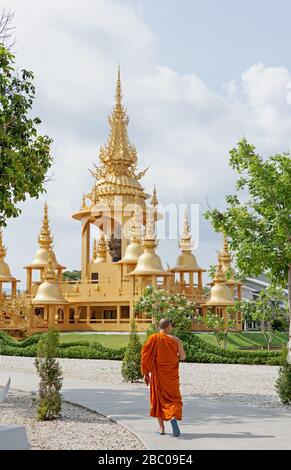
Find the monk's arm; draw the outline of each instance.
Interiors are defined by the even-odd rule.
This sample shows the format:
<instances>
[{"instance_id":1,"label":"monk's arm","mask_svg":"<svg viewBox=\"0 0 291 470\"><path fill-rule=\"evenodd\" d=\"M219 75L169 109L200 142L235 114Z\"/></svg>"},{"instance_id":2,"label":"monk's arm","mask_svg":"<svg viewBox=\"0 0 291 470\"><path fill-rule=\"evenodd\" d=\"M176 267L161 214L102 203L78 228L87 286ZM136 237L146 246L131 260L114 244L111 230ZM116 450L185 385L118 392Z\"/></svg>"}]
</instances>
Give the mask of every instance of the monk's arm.
<instances>
[{"instance_id":1,"label":"monk's arm","mask_svg":"<svg viewBox=\"0 0 291 470\"><path fill-rule=\"evenodd\" d=\"M181 341L177 338L178 348L179 359L183 361L184 359L185 361L186 355Z\"/></svg>"}]
</instances>

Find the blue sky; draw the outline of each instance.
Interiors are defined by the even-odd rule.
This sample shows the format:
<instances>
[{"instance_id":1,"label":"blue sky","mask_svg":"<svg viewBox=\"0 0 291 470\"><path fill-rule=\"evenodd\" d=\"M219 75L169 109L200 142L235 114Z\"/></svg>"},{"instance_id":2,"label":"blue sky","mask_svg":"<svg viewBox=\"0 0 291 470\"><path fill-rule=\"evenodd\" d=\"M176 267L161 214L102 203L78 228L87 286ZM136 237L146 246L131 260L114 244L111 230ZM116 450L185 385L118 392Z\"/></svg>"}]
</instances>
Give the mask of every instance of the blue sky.
<instances>
[{"instance_id":1,"label":"blue sky","mask_svg":"<svg viewBox=\"0 0 291 470\"><path fill-rule=\"evenodd\" d=\"M23 213L18 219L10 220L4 235L8 249L7 259L14 274L20 279L25 279L22 267L31 261L36 250L44 202L48 202L52 230L55 236L55 250L59 261L70 268L78 269L80 265L80 225L70 217L80 206L83 192L91 191L93 180L87 169L98 163L98 148L107 141L108 129L107 118L112 109L118 62L120 62L125 104L130 118L129 135L138 152L140 169L151 167L142 182L149 193L155 183L161 204L199 204L201 218L192 225L198 247L195 253L199 264L206 268L216 262L216 251L221 245L221 238L202 217L208 203L223 210L225 194L234 191L235 175L228 165L228 152L241 136L245 136L265 155L290 149L291 131L291 27L291 2L286 0L273 1L187 0L83 0L81 6L79 0L2 0L0 4L15 11L16 35L16 59L18 66L34 70L37 93L33 112L42 118L41 130L53 138L53 178L46 184L47 194L36 200L29 200L22 205ZM177 240L159 242L159 252L165 265L173 265L178 253Z\"/></svg>"},{"instance_id":2,"label":"blue sky","mask_svg":"<svg viewBox=\"0 0 291 470\"><path fill-rule=\"evenodd\" d=\"M157 53L162 63L177 70L181 73L190 73L194 72L211 87L220 88L221 84L238 75L252 64L259 62L275 66L283 65L290 68L291 57L290 53L291 35L290 23L291 13L291 2L287 0L190 0L146 0L140 2L144 17L155 33L158 45ZM128 3L136 6L135 0Z\"/></svg>"}]
</instances>

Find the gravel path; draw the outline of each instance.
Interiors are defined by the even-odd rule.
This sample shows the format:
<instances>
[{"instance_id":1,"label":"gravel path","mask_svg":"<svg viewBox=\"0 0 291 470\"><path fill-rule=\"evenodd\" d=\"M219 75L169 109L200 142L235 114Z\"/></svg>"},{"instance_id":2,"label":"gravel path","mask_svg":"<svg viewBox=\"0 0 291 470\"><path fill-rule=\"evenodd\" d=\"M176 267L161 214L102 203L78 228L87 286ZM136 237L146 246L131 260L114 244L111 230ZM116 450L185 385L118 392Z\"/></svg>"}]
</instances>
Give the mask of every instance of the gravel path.
<instances>
[{"instance_id":1,"label":"gravel path","mask_svg":"<svg viewBox=\"0 0 291 470\"><path fill-rule=\"evenodd\" d=\"M120 450L127 449L143 449L145 448L141 441L133 434L125 428L104 416L74 405L63 403L62 418L52 421L40 422L35 419L35 405L33 402L33 395L26 392L10 391L8 397L1 405L0 424L18 424L26 427L30 448L34 450L44 449L51 450L71 449L94 450L100 449L107 450L116 449Z\"/></svg>"},{"instance_id":2,"label":"gravel path","mask_svg":"<svg viewBox=\"0 0 291 470\"><path fill-rule=\"evenodd\" d=\"M180 380L182 393L198 396L204 396L226 400L258 404L262 406L280 406L274 385L278 375L278 367L274 366L243 365L227 364L211 364L181 363L180 368ZM65 378L74 378L93 381L97 388L98 383L107 384L121 384L123 381L120 371L120 361L97 360L61 359L60 361L64 374ZM2 356L0 359L0 369L6 370L35 373L34 358L18 357L9 357ZM132 387L140 387L140 384L133 384Z\"/></svg>"}]
</instances>

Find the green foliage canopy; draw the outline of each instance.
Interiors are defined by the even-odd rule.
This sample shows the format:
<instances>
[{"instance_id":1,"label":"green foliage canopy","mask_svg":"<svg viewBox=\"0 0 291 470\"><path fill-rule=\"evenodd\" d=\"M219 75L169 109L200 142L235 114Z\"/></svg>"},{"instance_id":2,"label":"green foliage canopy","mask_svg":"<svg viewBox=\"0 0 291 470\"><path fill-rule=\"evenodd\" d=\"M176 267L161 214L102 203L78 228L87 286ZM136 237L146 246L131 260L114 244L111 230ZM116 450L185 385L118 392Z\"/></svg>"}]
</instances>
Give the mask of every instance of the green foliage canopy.
<instances>
[{"instance_id":1,"label":"green foliage canopy","mask_svg":"<svg viewBox=\"0 0 291 470\"><path fill-rule=\"evenodd\" d=\"M52 141L48 136L42 136L37 134L37 127L41 122L39 118L30 116L36 89L32 83L33 75L32 71L22 70L18 74L14 60L14 55L10 52L0 42L0 226L5 226L7 218L16 217L21 213L18 202L25 201L27 197L37 198L39 194L45 192L44 183L46 174L52 163L52 158L50 154L50 148Z\"/></svg>"}]
</instances>

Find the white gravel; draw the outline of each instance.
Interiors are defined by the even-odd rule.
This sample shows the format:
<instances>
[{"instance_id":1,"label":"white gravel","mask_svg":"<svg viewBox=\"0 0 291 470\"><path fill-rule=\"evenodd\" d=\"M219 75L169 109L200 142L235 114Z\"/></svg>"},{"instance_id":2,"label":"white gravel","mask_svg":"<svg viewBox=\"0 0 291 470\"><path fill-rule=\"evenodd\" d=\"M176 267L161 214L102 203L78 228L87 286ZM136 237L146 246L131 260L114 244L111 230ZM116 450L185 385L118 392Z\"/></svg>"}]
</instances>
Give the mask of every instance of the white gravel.
<instances>
[{"instance_id":1,"label":"white gravel","mask_svg":"<svg viewBox=\"0 0 291 470\"><path fill-rule=\"evenodd\" d=\"M274 366L211 364L181 363L180 368L180 381L182 393L234 401L249 403L254 403L263 406L280 406L279 400L276 393L275 384L278 374L278 367ZM97 388L98 383L107 384L121 384L123 381L120 371L120 361L97 360L61 359L60 361L64 374L64 378L73 378L93 381ZM0 369L22 372L26 372L35 373L34 358L16 357L9 357L2 356L0 359ZM138 384L133 384L132 387L139 387L144 385Z\"/></svg>"},{"instance_id":2,"label":"white gravel","mask_svg":"<svg viewBox=\"0 0 291 470\"><path fill-rule=\"evenodd\" d=\"M30 448L34 450L44 449L51 450L71 449L80 450L96 450L101 449L105 450L144 449L145 447L137 437L122 426L104 416L74 405L63 402L62 417L56 420L50 421L40 422L35 419L35 403L33 403L33 394L26 392L14 391L10 391L8 397L1 405L0 424L14 424L25 425Z\"/></svg>"}]
</instances>

